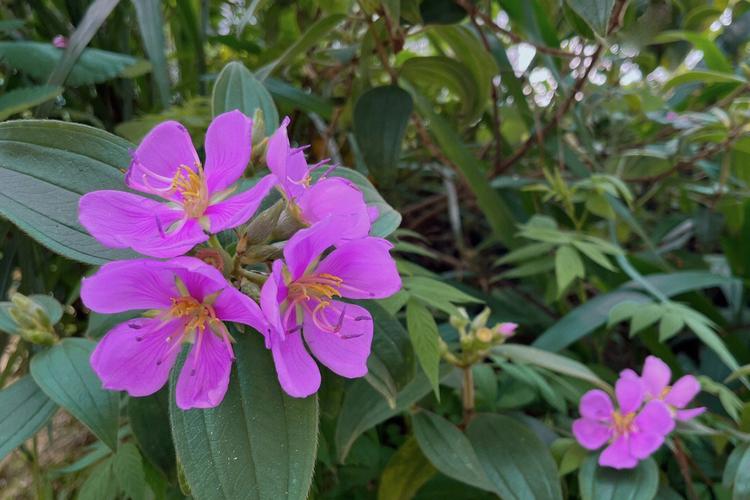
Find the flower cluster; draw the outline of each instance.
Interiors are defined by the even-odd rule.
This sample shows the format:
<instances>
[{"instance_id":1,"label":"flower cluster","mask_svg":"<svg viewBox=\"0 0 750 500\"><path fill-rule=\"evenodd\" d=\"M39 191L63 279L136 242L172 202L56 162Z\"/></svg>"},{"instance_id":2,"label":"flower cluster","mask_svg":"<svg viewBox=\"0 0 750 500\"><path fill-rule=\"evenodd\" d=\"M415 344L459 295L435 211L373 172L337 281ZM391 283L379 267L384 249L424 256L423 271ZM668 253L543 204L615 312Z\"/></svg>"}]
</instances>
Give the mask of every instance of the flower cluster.
<instances>
[{"instance_id":1,"label":"flower cluster","mask_svg":"<svg viewBox=\"0 0 750 500\"><path fill-rule=\"evenodd\" d=\"M683 376L670 386L671 370L661 359L650 355L645 362L641 376L632 370L624 370L615 384L615 395L619 409L615 408L608 394L601 390L591 390L582 397L579 406L581 417L574 421L572 428L575 438L585 449L594 450L608 444L599 457L599 465L622 469L632 468L658 450L675 427L675 421L686 421L703 413L705 408L684 409L700 390L700 385L696 378L690 375Z\"/></svg>"},{"instance_id":2,"label":"flower cluster","mask_svg":"<svg viewBox=\"0 0 750 500\"><path fill-rule=\"evenodd\" d=\"M175 385L177 405L182 409L215 407L221 402L227 390L234 355L227 321L250 326L265 337L266 348L271 349L281 387L291 396L305 397L319 390L321 374L311 354L335 373L348 378L365 376L373 332L373 319L365 307L341 299L372 299L390 297L402 285L386 240L368 235L378 211L367 205L360 189L343 178L312 175L321 165L308 165L302 148L291 148L287 133L288 118L265 144L269 173L244 192L242 176L251 158L253 121L237 110L215 117L207 132L205 143L206 163L202 165L186 128L172 120L154 127L134 152L125 179L127 186L150 197L123 191L97 191L82 196L79 206L79 221L104 246L131 249L153 258L111 262L102 266L96 274L82 281L81 300L93 311L109 314L133 310L144 311L141 317L117 325L104 336L91 356L91 364L106 389L127 391L131 396L146 396L159 390L166 382L184 344L192 345ZM285 216L297 230L286 242L273 242L283 249L283 258L264 263L270 268L267 274L245 269L239 251L232 257L222 248L195 247L208 241L219 244L213 234L246 225L275 186L286 203ZM254 299L246 293L251 275L255 283L263 282Z\"/></svg>"}]
</instances>

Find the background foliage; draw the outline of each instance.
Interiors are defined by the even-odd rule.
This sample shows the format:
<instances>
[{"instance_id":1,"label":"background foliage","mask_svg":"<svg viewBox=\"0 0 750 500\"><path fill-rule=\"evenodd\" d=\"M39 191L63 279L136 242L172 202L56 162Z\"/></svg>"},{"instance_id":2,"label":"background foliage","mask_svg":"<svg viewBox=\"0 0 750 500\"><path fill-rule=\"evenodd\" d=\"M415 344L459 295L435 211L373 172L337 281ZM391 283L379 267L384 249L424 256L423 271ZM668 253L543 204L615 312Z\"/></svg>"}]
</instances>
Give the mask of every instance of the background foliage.
<instances>
[{"instance_id":1,"label":"background foliage","mask_svg":"<svg viewBox=\"0 0 750 500\"><path fill-rule=\"evenodd\" d=\"M0 289L4 299L17 291L29 297L0 305L0 498L83 498L306 498L414 498L750 498L750 444L748 282L750 275L750 163L748 53L750 2L735 0L339 0L301 1L7 0L0 5L0 120L0 190ZM377 329L367 378L348 382L327 373L319 397L293 401L281 393L260 339L248 335L237 344L238 363L226 402L217 410L184 412L170 407L168 393L134 399L103 391L86 361L97 339L120 319L88 314L77 297L80 279L95 265L133 255L100 247L76 222L79 195L97 189L120 188L129 150L155 123L173 118L188 126L198 145L212 116L235 107L262 120L268 134L289 114L295 143L308 144L311 161L329 158L382 209L374 232L393 239L405 290L371 307ZM607 389L622 368L638 368L649 352L666 360L675 374L699 373L710 414L682 429L658 454L628 474L602 468L570 436L580 394L595 386ZM473 319L487 304L490 324L507 320L521 324L513 341L492 347L462 344L455 328L463 306ZM69 38L66 50L51 44L56 34Z\"/></svg>"}]
</instances>

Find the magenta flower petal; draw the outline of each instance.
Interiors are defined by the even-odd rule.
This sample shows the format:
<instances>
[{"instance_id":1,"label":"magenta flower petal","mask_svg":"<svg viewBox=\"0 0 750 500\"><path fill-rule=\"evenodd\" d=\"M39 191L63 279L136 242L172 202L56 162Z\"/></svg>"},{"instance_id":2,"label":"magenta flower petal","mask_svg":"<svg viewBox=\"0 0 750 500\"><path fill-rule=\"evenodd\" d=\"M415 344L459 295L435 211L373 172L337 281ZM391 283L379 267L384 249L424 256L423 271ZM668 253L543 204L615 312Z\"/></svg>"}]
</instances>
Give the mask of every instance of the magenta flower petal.
<instances>
[{"instance_id":1,"label":"magenta flower petal","mask_svg":"<svg viewBox=\"0 0 750 500\"><path fill-rule=\"evenodd\" d=\"M574 436L580 445L589 450L596 450L606 443L611 438L612 432L610 427L598 421L587 418L581 418L574 421L572 425L572 429Z\"/></svg>"},{"instance_id":2,"label":"magenta flower petal","mask_svg":"<svg viewBox=\"0 0 750 500\"><path fill-rule=\"evenodd\" d=\"M630 454L640 460L644 459L648 457L661 447L664 441L664 435L656 432L644 431L639 432L635 432L629 435Z\"/></svg>"},{"instance_id":3,"label":"magenta flower petal","mask_svg":"<svg viewBox=\"0 0 750 500\"><path fill-rule=\"evenodd\" d=\"M699 382L693 375L685 375L676 381L664 399L666 403L676 408L684 408L700 392L701 387Z\"/></svg>"},{"instance_id":4,"label":"magenta flower petal","mask_svg":"<svg viewBox=\"0 0 750 500\"><path fill-rule=\"evenodd\" d=\"M166 121L153 128L142 140L140 144L133 154L133 160L126 176L126 183L129 187L152 194L156 189L167 190L178 169L183 166L193 169L200 163L189 133L183 125L175 121Z\"/></svg>"},{"instance_id":5,"label":"magenta flower petal","mask_svg":"<svg viewBox=\"0 0 750 500\"><path fill-rule=\"evenodd\" d=\"M680 421L687 421L697 417L702 414L706 411L706 407L696 407L698 408L693 408L685 410L677 410L675 413L675 418Z\"/></svg>"},{"instance_id":6,"label":"magenta flower petal","mask_svg":"<svg viewBox=\"0 0 750 500\"><path fill-rule=\"evenodd\" d=\"M355 299L366 299L385 298L397 292L401 287L401 280L394 260L388 252L393 247L388 241L381 238L368 237L342 243L329 255L322 260L317 267L317 273L325 273L338 277L343 280L340 290L343 297Z\"/></svg>"},{"instance_id":7,"label":"magenta flower petal","mask_svg":"<svg viewBox=\"0 0 750 500\"><path fill-rule=\"evenodd\" d=\"M108 332L98 343L90 358L91 366L102 382L104 388L111 390L123 390L136 397L145 396L155 393L166 383L171 369L179 352L176 336L184 325L183 321L179 319L165 323L157 319L140 318L121 323Z\"/></svg>"},{"instance_id":8,"label":"magenta flower petal","mask_svg":"<svg viewBox=\"0 0 750 500\"><path fill-rule=\"evenodd\" d=\"M620 372L620 377L628 379L633 379L637 380L640 378L636 372L634 370L630 369L625 369Z\"/></svg>"},{"instance_id":9,"label":"magenta flower petal","mask_svg":"<svg viewBox=\"0 0 750 500\"><path fill-rule=\"evenodd\" d=\"M671 371L668 365L660 359L654 356L648 356L645 361L641 377L644 384L647 395L654 398L659 398L664 390L669 384L671 377Z\"/></svg>"},{"instance_id":10,"label":"magenta flower petal","mask_svg":"<svg viewBox=\"0 0 750 500\"><path fill-rule=\"evenodd\" d=\"M266 153L266 160L270 171L275 174L282 189L286 196L292 199L296 199L304 190L303 180L307 174L307 164L302 153L298 152L292 153L287 133L287 128L290 121L288 117L284 117L280 126L274 133L268 141Z\"/></svg>"},{"instance_id":11,"label":"magenta flower petal","mask_svg":"<svg viewBox=\"0 0 750 500\"><path fill-rule=\"evenodd\" d=\"M213 119L207 131L205 141L205 173L208 190L212 194L223 190L229 187L241 177L250 160L252 144L252 120L238 110L233 110L219 115Z\"/></svg>"},{"instance_id":12,"label":"magenta flower petal","mask_svg":"<svg viewBox=\"0 0 750 500\"><path fill-rule=\"evenodd\" d=\"M315 357L332 371L344 377L351 378L364 376L367 372L367 360L370 354L373 332L373 321L369 311L361 306L334 301L319 314L324 315L329 324L340 325L340 330L336 333L320 330L310 316L306 315L303 329L305 341Z\"/></svg>"},{"instance_id":13,"label":"magenta flower petal","mask_svg":"<svg viewBox=\"0 0 750 500\"><path fill-rule=\"evenodd\" d=\"M662 401L656 400L652 400L646 404L640 412L635 418L634 422L639 430L657 433L658 434L665 435L669 433L674 429L675 425L668 408Z\"/></svg>"},{"instance_id":14,"label":"magenta flower petal","mask_svg":"<svg viewBox=\"0 0 750 500\"><path fill-rule=\"evenodd\" d=\"M585 418L600 421L607 421L611 420L614 409L611 399L607 393L598 389L593 389L584 394L579 403L579 413Z\"/></svg>"},{"instance_id":15,"label":"magenta flower petal","mask_svg":"<svg viewBox=\"0 0 750 500\"><path fill-rule=\"evenodd\" d=\"M623 414L634 412L638 409L643 401L644 394L643 383L639 380L625 378L621 378L616 382L615 391L617 400Z\"/></svg>"},{"instance_id":16,"label":"magenta flower petal","mask_svg":"<svg viewBox=\"0 0 750 500\"><path fill-rule=\"evenodd\" d=\"M205 210L204 215L208 219L211 233L217 233L227 229L236 227L248 221L255 213L265 197L274 186L276 179L274 175L267 175L248 190L211 205Z\"/></svg>"},{"instance_id":17,"label":"magenta flower petal","mask_svg":"<svg viewBox=\"0 0 750 500\"><path fill-rule=\"evenodd\" d=\"M169 308L172 304L170 298L180 296L175 284L174 267L168 263L146 259L119 261L108 263L101 267L97 273L90 277L82 279L81 292L81 297L85 305L96 312L108 314L140 309L162 309Z\"/></svg>"},{"instance_id":18,"label":"magenta flower petal","mask_svg":"<svg viewBox=\"0 0 750 500\"><path fill-rule=\"evenodd\" d=\"M179 408L185 410L193 408L211 408L219 405L223 399L228 387L233 358L233 354L229 345L225 340L219 338L208 329L196 336L196 342L192 347L178 378L176 389L176 401Z\"/></svg>"},{"instance_id":19,"label":"magenta flower petal","mask_svg":"<svg viewBox=\"0 0 750 500\"><path fill-rule=\"evenodd\" d=\"M280 305L286 298L287 293L282 274L283 264L283 260L275 260L272 266L272 272L262 287L260 297L260 306L269 325L282 340L285 338L285 329L281 324ZM268 337L273 333L269 330L265 330L261 332L266 336L266 347L270 349L271 339Z\"/></svg>"},{"instance_id":20,"label":"magenta flower petal","mask_svg":"<svg viewBox=\"0 0 750 500\"><path fill-rule=\"evenodd\" d=\"M599 464L617 469L626 469L635 467L639 461L631 454L627 436L623 436L614 440L609 446L604 449L599 458Z\"/></svg>"},{"instance_id":21,"label":"magenta flower petal","mask_svg":"<svg viewBox=\"0 0 750 500\"><path fill-rule=\"evenodd\" d=\"M267 323L257 303L247 296L231 286L227 286L219 295L213 304L217 317L223 321L229 321L250 326L260 332L266 331L267 327Z\"/></svg>"},{"instance_id":22,"label":"magenta flower petal","mask_svg":"<svg viewBox=\"0 0 750 500\"><path fill-rule=\"evenodd\" d=\"M279 382L286 393L294 397L306 397L316 392L320 386L321 376L318 368L315 362L303 345L302 337L298 331L286 335L285 340L273 339L271 348Z\"/></svg>"},{"instance_id":23,"label":"magenta flower petal","mask_svg":"<svg viewBox=\"0 0 750 500\"><path fill-rule=\"evenodd\" d=\"M288 242L283 251L286 264L290 272L292 280L295 280L301 276L312 261L321 255L325 250L340 240L341 228L338 220L330 217L309 228L303 229L297 232Z\"/></svg>"},{"instance_id":24,"label":"magenta flower petal","mask_svg":"<svg viewBox=\"0 0 750 500\"><path fill-rule=\"evenodd\" d=\"M131 248L141 253L155 257L167 258L183 254L208 238L196 222L180 220L184 213L164 204L130 193L118 191L95 191L84 195L79 202L79 221L103 245L115 248Z\"/></svg>"},{"instance_id":25,"label":"magenta flower petal","mask_svg":"<svg viewBox=\"0 0 750 500\"><path fill-rule=\"evenodd\" d=\"M341 178L326 178L317 182L302 194L297 202L302 212L303 219L310 224L316 223L331 215L341 217L341 238L350 239L366 237L369 233L371 225L368 209L361 191L349 181Z\"/></svg>"}]
</instances>

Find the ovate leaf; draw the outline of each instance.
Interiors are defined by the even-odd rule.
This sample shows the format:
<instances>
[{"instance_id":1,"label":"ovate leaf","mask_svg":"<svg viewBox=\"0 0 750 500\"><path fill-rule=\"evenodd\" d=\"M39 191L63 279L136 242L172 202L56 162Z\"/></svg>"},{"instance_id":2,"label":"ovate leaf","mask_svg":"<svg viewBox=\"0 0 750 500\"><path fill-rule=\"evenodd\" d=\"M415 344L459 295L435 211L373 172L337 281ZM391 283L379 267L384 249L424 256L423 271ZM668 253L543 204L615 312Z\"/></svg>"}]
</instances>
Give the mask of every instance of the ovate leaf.
<instances>
[{"instance_id":1,"label":"ovate leaf","mask_svg":"<svg viewBox=\"0 0 750 500\"><path fill-rule=\"evenodd\" d=\"M410 437L389 460L383 472L379 483L378 500L411 500L424 483L435 475L436 470L421 451L414 437Z\"/></svg>"},{"instance_id":2,"label":"ovate leaf","mask_svg":"<svg viewBox=\"0 0 750 500\"><path fill-rule=\"evenodd\" d=\"M398 164L401 154L401 146L413 105L411 97L408 92L396 86L384 86L371 89L360 96L355 106L353 118L355 136L358 144L370 173L378 179L380 183L387 186L393 183L397 176Z\"/></svg>"},{"instance_id":3,"label":"ovate leaf","mask_svg":"<svg viewBox=\"0 0 750 500\"><path fill-rule=\"evenodd\" d=\"M421 367L431 384L436 395L439 400L439 375L440 351L438 327L431 313L421 302L411 299L407 304L407 325L410 338Z\"/></svg>"},{"instance_id":4,"label":"ovate leaf","mask_svg":"<svg viewBox=\"0 0 750 500\"><path fill-rule=\"evenodd\" d=\"M80 338L68 338L47 350L36 354L31 361L30 371L34 380L50 398L87 426L94 434L113 450L117 450L117 433L119 426L119 393L103 389L101 382L91 368L89 360L95 346L94 342Z\"/></svg>"},{"instance_id":5,"label":"ovate leaf","mask_svg":"<svg viewBox=\"0 0 750 500\"><path fill-rule=\"evenodd\" d=\"M235 500L250 499L273 500L306 498L310 487L316 455L318 427L318 410L317 397L293 398L285 394L279 384L270 351L266 350L262 336L249 328L245 333L233 332L237 342L233 345L236 358L227 395L217 408L183 411L176 406L174 392L181 361L171 379L170 416L177 455L193 497L210 500L217 499Z\"/></svg>"},{"instance_id":6,"label":"ovate leaf","mask_svg":"<svg viewBox=\"0 0 750 500\"><path fill-rule=\"evenodd\" d=\"M523 499L527 498L562 499L562 493L559 482L556 464L547 447L529 428L516 420L507 416L490 414L479 414L472 420L467 430L467 435L488 478L501 498L512 498Z\"/></svg>"},{"instance_id":7,"label":"ovate leaf","mask_svg":"<svg viewBox=\"0 0 750 500\"><path fill-rule=\"evenodd\" d=\"M263 85L245 66L238 62L231 62L222 69L214 85L212 97L213 116L229 111L237 109L252 118L258 108L262 111L266 134L271 135L279 125L279 115L272 97Z\"/></svg>"},{"instance_id":8,"label":"ovate leaf","mask_svg":"<svg viewBox=\"0 0 750 500\"><path fill-rule=\"evenodd\" d=\"M139 500L145 498L146 483L142 460L139 452L136 446L132 443L124 443L117 452L113 460L113 471L120 490L125 493L126 497L132 500Z\"/></svg>"},{"instance_id":9,"label":"ovate leaf","mask_svg":"<svg viewBox=\"0 0 750 500\"><path fill-rule=\"evenodd\" d=\"M615 0L566 0L567 4L580 16L581 16L594 31L601 36L606 36Z\"/></svg>"},{"instance_id":10,"label":"ovate leaf","mask_svg":"<svg viewBox=\"0 0 750 500\"><path fill-rule=\"evenodd\" d=\"M576 278L584 278L585 272L583 262L577 250L571 246L563 245L556 250L555 257L555 272L557 281L558 295L561 295Z\"/></svg>"},{"instance_id":11,"label":"ovate leaf","mask_svg":"<svg viewBox=\"0 0 750 500\"><path fill-rule=\"evenodd\" d=\"M598 458L597 454L591 454L584 462L579 472L579 484L582 500L623 500L638 499L649 500L654 498L657 492L659 484L659 470L652 457L640 462L634 469L617 470L607 467L599 466L597 462Z\"/></svg>"},{"instance_id":12,"label":"ovate leaf","mask_svg":"<svg viewBox=\"0 0 750 500\"><path fill-rule=\"evenodd\" d=\"M31 377L27 375L0 391L0 460L22 443L35 434L39 429L45 425L58 408L56 404L48 398Z\"/></svg>"},{"instance_id":13,"label":"ovate leaf","mask_svg":"<svg viewBox=\"0 0 750 500\"><path fill-rule=\"evenodd\" d=\"M134 257L133 252L105 248L90 236L78 223L78 202L81 195L99 189L124 189L124 175L119 169L127 168L130 162L128 150L134 146L124 140L104 131L83 125L49 120L19 120L0 123L0 193L0 214L10 220L31 237L55 252L77 261L93 264L101 264L113 260Z\"/></svg>"}]
</instances>

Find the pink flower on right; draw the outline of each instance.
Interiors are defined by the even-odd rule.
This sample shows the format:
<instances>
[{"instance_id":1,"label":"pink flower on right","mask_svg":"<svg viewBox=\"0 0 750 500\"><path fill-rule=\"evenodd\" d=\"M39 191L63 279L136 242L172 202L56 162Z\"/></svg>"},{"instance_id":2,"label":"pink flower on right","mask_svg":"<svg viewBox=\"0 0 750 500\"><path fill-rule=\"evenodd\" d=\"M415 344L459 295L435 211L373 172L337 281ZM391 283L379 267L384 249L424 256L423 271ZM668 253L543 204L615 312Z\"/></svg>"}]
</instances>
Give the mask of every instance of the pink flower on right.
<instances>
[{"instance_id":1,"label":"pink flower on right","mask_svg":"<svg viewBox=\"0 0 750 500\"><path fill-rule=\"evenodd\" d=\"M622 372L615 386L615 394L619 409L615 408L608 394L600 389L588 391L581 399L579 406L581 417L573 422L572 431L579 444L588 450L596 450L608 444L599 457L599 465L620 469L632 468L658 450L675 427L675 420L684 421L694 418L704 412L705 408L684 409L700 390L700 385L696 378L690 375L683 376L670 387L671 369L660 359L650 355L645 362L640 378L635 371L627 369Z\"/></svg>"}]
</instances>

